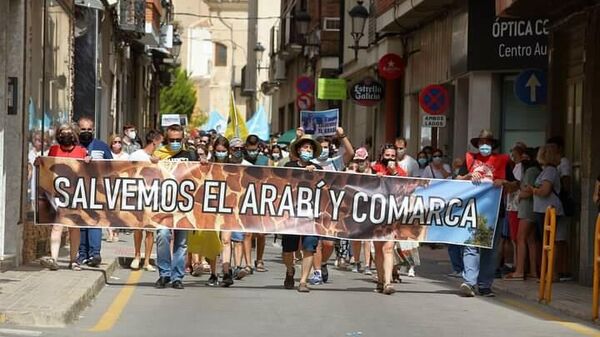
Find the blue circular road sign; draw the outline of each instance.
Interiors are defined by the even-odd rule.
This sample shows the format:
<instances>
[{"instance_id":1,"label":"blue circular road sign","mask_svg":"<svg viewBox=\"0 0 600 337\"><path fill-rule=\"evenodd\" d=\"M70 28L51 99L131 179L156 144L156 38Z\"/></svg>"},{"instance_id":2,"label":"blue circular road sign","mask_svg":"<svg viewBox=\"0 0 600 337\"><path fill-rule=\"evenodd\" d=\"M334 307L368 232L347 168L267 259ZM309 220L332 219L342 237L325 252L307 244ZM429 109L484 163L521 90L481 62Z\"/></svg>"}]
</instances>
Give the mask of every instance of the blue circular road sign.
<instances>
[{"instance_id":1,"label":"blue circular road sign","mask_svg":"<svg viewBox=\"0 0 600 337\"><path fill-rule=\"evenodd\" d=\"M545 70L530 69L522 72L516 78L514 85L514 92L518 99L525 103L530 105L545 104L547 99L547 80Z\"/></svg>"}]
</instances>

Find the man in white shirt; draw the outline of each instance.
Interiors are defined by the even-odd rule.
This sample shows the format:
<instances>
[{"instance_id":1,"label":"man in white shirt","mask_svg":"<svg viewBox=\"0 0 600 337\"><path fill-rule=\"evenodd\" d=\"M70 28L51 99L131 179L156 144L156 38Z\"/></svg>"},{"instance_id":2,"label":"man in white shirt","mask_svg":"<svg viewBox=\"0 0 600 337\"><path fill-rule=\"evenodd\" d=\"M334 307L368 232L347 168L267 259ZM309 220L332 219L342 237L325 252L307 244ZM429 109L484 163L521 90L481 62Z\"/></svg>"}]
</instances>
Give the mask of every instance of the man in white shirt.
<instances>
[{"instance_id":1,"label":"man in white shirt","mask_svg":"<svg viewBox=\"0 0 600 337\"><path fill-rule=\"evenodd\" d=\"M402 137L398 137L395 141L395 145L397 153L396 159L401 168L407 173L409 177L419 177L419 165L415 159L406 153L407 148L408 144L406 139Z\"/></svg>"}]
</instances>

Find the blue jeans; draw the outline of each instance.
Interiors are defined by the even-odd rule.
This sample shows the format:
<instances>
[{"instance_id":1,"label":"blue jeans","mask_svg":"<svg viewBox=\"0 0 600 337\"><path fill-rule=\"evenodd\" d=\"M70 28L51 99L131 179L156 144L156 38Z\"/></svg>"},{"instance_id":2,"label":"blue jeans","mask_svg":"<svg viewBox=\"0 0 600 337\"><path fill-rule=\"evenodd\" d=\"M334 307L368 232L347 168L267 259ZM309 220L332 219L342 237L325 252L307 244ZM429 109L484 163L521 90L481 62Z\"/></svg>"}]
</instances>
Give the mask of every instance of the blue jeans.
<instances>
[{"instance_id":1,"label":"blue jeans","mask_svg":"<svg viewBox=\"0 0 600 337\"><path fill-rule=\"evenodd\" d=\"M157 231L157 263L160 277L169 277L173 281L182 280L185 274L185 260L187 252L187 238L188 232L184 230L179 230L161 229ZM170 243L173 238L173 254L171 254L171 250Z\"/></svg>"},{"instance_id":2,"label":"blue jeans","mask_svg":"<svg viewBox=\"0 0 600 337\"><path fill-rule=\"evenodd\" d=\"M448 253L452 267L453 272L462 273L464 269L463 258L462 246L449 244L447 248L448 249Z\"/></svg>"},{"instance_id":3,"label":"blue jeans","mask_svg":"<svg viewBox=\"0 0 600 337\"><path fill-rule=\"evenodd\" d=\"M80 228L80 243L78 256L78 260L81 264L85 260L89 259L93 257L100 257L101 246L102 236L102 229L98 228Z\"/></svg>"},{"instance_id":4,"label":"blue jeans","mask_svg":"<svg viewBox=\"0 0 600 337\"><path fill-rule=\"evenodd\" d=\"M463 275L464 282L473 287L477 286L481 289L491 289L492 284L495 277L495 273L497 265L497 249L501 236L500 231L496 231L492 248L490 249L471 247L463 247L463 262L464 266ZM500 218L497 224L501 225L504 219Z\"/></svg>"}]
</instances>

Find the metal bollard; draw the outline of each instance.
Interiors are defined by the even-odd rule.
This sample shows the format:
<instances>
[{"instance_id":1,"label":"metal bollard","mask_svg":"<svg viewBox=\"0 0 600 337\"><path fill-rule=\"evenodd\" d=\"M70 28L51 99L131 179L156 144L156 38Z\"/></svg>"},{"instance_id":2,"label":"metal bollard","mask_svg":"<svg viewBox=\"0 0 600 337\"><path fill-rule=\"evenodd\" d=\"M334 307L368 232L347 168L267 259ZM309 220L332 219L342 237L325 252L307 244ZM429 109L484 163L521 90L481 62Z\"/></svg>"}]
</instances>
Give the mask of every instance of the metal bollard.
<instances>
[{"instance_id":1,"label":"metal bollard","mask_svg":"<svg viewBox=\"0 0 600 337\"><path fill-rule=\"evenodd\" d=\"M600 213L597 218L595 230L594 251L594 263L593 286L593 295L592 318L593 320L597 320L599 316L599 302L600 280Z\"/></svg>"},{"instance_id":2,"label":"metal bollard","mask_svg":"<svg viewBox=\"0 0 600 337\"><path fill-rule=\"evenodd\" d=\"M547 304L551 302L552 294L552 286L554 267L554 256L556 227L556 209L552 207L548 207L546 211L543 230L542 255L542 260L540 274L540 282L538 298L539 302L543 302Z\"/></svg>"}]
</instances>

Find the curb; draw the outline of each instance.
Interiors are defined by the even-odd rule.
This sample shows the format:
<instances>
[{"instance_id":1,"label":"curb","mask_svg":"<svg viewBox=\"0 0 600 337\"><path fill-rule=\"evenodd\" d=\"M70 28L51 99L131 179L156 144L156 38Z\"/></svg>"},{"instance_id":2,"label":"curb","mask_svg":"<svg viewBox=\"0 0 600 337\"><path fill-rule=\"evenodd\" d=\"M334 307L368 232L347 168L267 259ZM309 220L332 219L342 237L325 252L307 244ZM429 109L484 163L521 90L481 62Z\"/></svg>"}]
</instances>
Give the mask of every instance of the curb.
<instances>
[{"instance_id":1,"label":"curb","mask_svg":"<svg viewBox=\"0 0 600 337\"><path fill-rule=\"evenodd\" d=\"M85 291L82 296L69 305L64 311L59 312L53 311L50 307L48 310L24 311L12 311L0 312L0 323L5 323L23 326L46 327L65 327L79 318L79 314L87 307L103 288L110 277L115 271L119 265L119 258L114 258L109 261L105 268L99 269L102 271L93 283Z\"/></svg>"}]
</instances>

